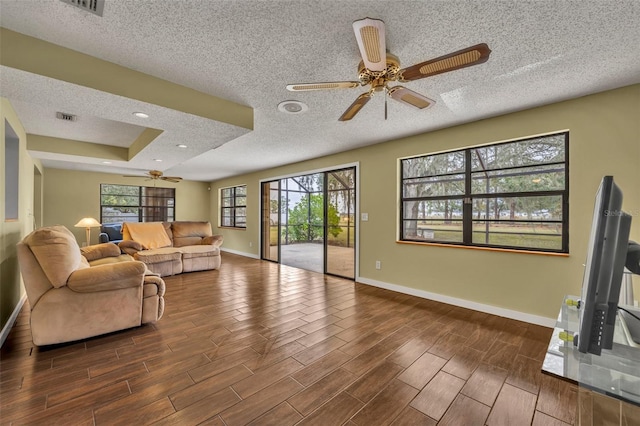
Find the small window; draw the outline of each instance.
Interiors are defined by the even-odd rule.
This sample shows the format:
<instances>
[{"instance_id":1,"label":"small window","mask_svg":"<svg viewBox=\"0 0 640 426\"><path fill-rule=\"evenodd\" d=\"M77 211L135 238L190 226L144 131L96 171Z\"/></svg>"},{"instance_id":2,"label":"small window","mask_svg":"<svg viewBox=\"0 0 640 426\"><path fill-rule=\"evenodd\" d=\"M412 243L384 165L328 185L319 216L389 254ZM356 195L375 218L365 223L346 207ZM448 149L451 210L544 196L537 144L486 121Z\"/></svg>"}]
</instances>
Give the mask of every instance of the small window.
<instances>
[{"instance_id":1,"label":"small window","mask_svg":"<svg viewBox=\"0 0 640 426\"><path fill-rule=\"evenodd\" d=\"M221 208L220 213L220 223L222 227L242 228L246 228L246 185L242 185L220 189L220 204Z\"/></svg>"},{"instance_id":2,"label":"small window","mask_svg":"<svg viewBox=\"0 0 640 426\"><path fill-rule=\"evenodd\" d=\"M551 135L437 154L401 159L401 212L400 239L405 241L425 242L568 253L568 132Z\"/></svg>"},{"instance_id":3,"label":"small window","mask_svg":"<svg viewBox=\"0 0 640 426\"><path fill-rule=\"evenodd\" d=\"M175 188L142 187L138 186L106 184L101 184L100 194L101 200L101 223L128 222L153 222L157 221L170 222L175 220Z\"/></svg>"}]
</instances>

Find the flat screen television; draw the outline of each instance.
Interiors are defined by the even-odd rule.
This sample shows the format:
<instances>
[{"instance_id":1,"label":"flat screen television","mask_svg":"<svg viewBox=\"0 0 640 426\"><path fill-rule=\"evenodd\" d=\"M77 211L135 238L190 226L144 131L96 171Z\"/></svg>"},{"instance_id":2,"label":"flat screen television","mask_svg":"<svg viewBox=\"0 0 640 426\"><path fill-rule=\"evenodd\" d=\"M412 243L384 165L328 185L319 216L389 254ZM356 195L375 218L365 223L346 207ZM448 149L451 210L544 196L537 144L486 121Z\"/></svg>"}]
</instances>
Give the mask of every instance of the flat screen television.
<instances>
[{"instance_id":1,"label":"flat screen television","mask_svg":"<svg viewBox=\"0 0 640 426\"><path fill-rule=\"evenodd\" d=\"M615 183L612 176L604 176L597 191L582 288L579 317L579 332L573 339L580 352L600 355L602 350L612 348L615 323L628 245L631 222L631 216L622 211L623 192Z\"/></svg>"}]
</instances>

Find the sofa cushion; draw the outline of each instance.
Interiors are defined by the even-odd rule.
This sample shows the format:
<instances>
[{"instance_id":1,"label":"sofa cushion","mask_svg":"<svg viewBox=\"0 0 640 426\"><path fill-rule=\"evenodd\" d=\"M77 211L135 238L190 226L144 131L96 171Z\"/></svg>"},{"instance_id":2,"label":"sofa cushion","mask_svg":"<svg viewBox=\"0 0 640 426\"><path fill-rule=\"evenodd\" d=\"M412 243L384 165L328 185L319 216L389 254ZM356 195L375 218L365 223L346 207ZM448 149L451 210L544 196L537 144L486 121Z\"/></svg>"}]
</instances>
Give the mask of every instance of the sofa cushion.
<instances>
[{"instance_id":1,"label":"sofa cushion","mask_svg":"<svg viewBox=\"0 0 640 426\"><path fill-rule=\"evenodd\" d=\"M219 256L220 252L219 248L208 245L196 245L192 246L179 247L182 254L183 259L196 258L200 257L215 256Z\"/></svg>"},{"instance_id":2,"label":"sofa cushion","mask_svg":"<svg viewBox=\"0 0 640 426\"><path fill-rule=\"evenodd\" d=\"M148 264L167 262L175 260L181 260L182 255L179 251L172 247L165 247L161 248L141 251L134 254L134 258Z\"/></svg>"},{"instance_id":3,"label":"sofa cushion","mask_svg":"<svg viewBox=\"0 0 640 426\"><path fill-rule=\"evenodd\" d=\"M83 247L80 249L83 256L90 262L99 259L107 257L116 257L121 254L121 250L116 244L112 243L104 243L100 244Z\"/></svg>"},{"instance_id":4,"label":"sofa cushion","mask_svg":"<svg viewBox=\"0 0 640 426\"><path fill-rule=\"evenodd\" d=\"M202 238L200 237L182 237L180 238L174 238L173 243L174 247L179 247L181 248L186 246L201 245L202 243Z\"/></svg>"},{"instance_id":5,"label":"sofa cushion","mask_svg":"<svg viewBox=\"0 0 640 426\"><path fill-rule=\"evenodd\" d=\"M212 235L212 230L210 222L197 222L185 221L183 222L172 222L173 244L176 247L181 247L193 245L198 245L202 244L202 238Z\"/></svg>"},{"instance_id":6,"label":"sofa cushion","mask_svg":"<svg viewBox=\"0 0 640 426\"><path fill-rule=\"evenodd\" d=\"M173 222L172 225L173 238L190 237L203 237L207 236L212 235L212 230L210 222L197 222L185 221L183 222Z\"/></svg>"},{"instance_id":7,"label":"sofa cushion","mask_svg":"<svg viewBox=\"0 0 640 426\"><path fill-rule=\"evenodd\" d=\"M101 227L101 232L106 233L110 241L118 241L123 239L122 232L122 223L116 224L103 224Z\"/></svg>"},{"instance_id":8,"label":"sofa cushion","mask_svg":"<svg viewBox=\"0 0 640 426\"><path fill-rule=\"evenodd\" d=\"M89 264L91 267L101 265L117 263L126 261L130 261L135 260L131 255L125 254L120 254L119 256L111 257L105 257L90 261Z\"/></svg>"},{"instance_id":9,"label":"sofa cushion","mask_svg":"<svg viewBox=\"0 0 640 426\"><path fill-rule=\"evenodd\" d=\"M133 240L141 244L146 249L153 249L172 246L172 241L168 236L162 223L160 222L147 222L135 223L127 222L123 224L123 229L127 230L131 240Z\"/></svg>"},{"instance_id":10,"label":"sofa cushion","mask_svg":"<svg viewBox=\"0 0 640 426\"><path fill-rule=\"evenodd\" d=\"M68 229L60 225L55 226L45 227L36 230L27 236L23 241L30 249L36 258L41 268L53 286L59 288L65 285L72 272L81 267L81 252L73 234Z\"/></svg>"}]
</instances>

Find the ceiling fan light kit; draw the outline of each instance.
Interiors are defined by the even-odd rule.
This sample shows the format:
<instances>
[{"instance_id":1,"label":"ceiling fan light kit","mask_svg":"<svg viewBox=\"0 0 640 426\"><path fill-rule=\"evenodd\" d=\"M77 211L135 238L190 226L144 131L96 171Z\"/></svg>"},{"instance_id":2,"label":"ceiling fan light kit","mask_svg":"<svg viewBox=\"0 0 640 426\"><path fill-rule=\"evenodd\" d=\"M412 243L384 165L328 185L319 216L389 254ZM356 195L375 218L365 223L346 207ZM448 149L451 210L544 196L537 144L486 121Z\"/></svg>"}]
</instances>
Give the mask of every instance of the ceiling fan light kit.
<instances>
[{"instance_id":1,"label":"ceiling fan light kit","mask_svg":"<svg viewBox=\"0 0 640 426\"><path fill-rule=\"evenodd\" d=\"M347 109L338 121L349 121L357 114L376 92L383 92L395 100L419 109L426 109L433 105L435 101L423 95L399 85L389 86L390 82L408 82L483 63L487 61L491 51L485 43L479 44L402 69L398 58L386 50L385 24L382 20L367 18L353 22L353 28L362 59L358 66L358 81L343 81L331 82L290 84L285 87L290 91L305 91L354 88L365 86L370 86L368 93L361 94ZM386 100L385 102L385 120L386 118Z\"/></svg>"}]
</instances>

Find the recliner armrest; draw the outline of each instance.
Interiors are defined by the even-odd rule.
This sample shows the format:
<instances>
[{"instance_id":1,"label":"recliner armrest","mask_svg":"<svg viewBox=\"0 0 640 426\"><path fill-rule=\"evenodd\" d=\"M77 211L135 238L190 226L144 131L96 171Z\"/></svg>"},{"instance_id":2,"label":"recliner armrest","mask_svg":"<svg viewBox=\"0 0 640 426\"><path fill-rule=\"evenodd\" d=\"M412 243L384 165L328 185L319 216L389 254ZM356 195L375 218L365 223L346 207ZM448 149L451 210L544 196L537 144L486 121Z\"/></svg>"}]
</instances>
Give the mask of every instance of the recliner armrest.
<instances>
[{"instance_id":1,"label":"recliner armrest","mask_svg":"<svg viewBox=\"0 0 640 426\"><path fill-rule=\"evenodd\" d=\"M211 245L215 247L219 247L222 245L223 241L223 236L221 235L211 235L213 236L208 236L203 238L202 241L202 245Z\"/></svg>"},{"instance_id":2,"label":"recliner armrest","mask_svg":"<svg viewBox=\"0 0 640 426\"><path fill-rule=\"evenodd\" d=\"M126 253L133 256L135 253L144 249L142 245L139 243L135 241L131 240L124 240L120 242L119 241L118 245L122 251Z\"/></svg>"},{"instance_id":3,"label":"recliner armrest","mask_svg":"<svg viewBox=\"0 0 640 426\"><path fill-rule=\"evenodd\" d=\"M67 281L67 285L71 290L84 293L114 290L142 286L146 265L138 261L128 261L111 264L101 265L77 270L72 273Z\"/></svg>"}]
</instances>

